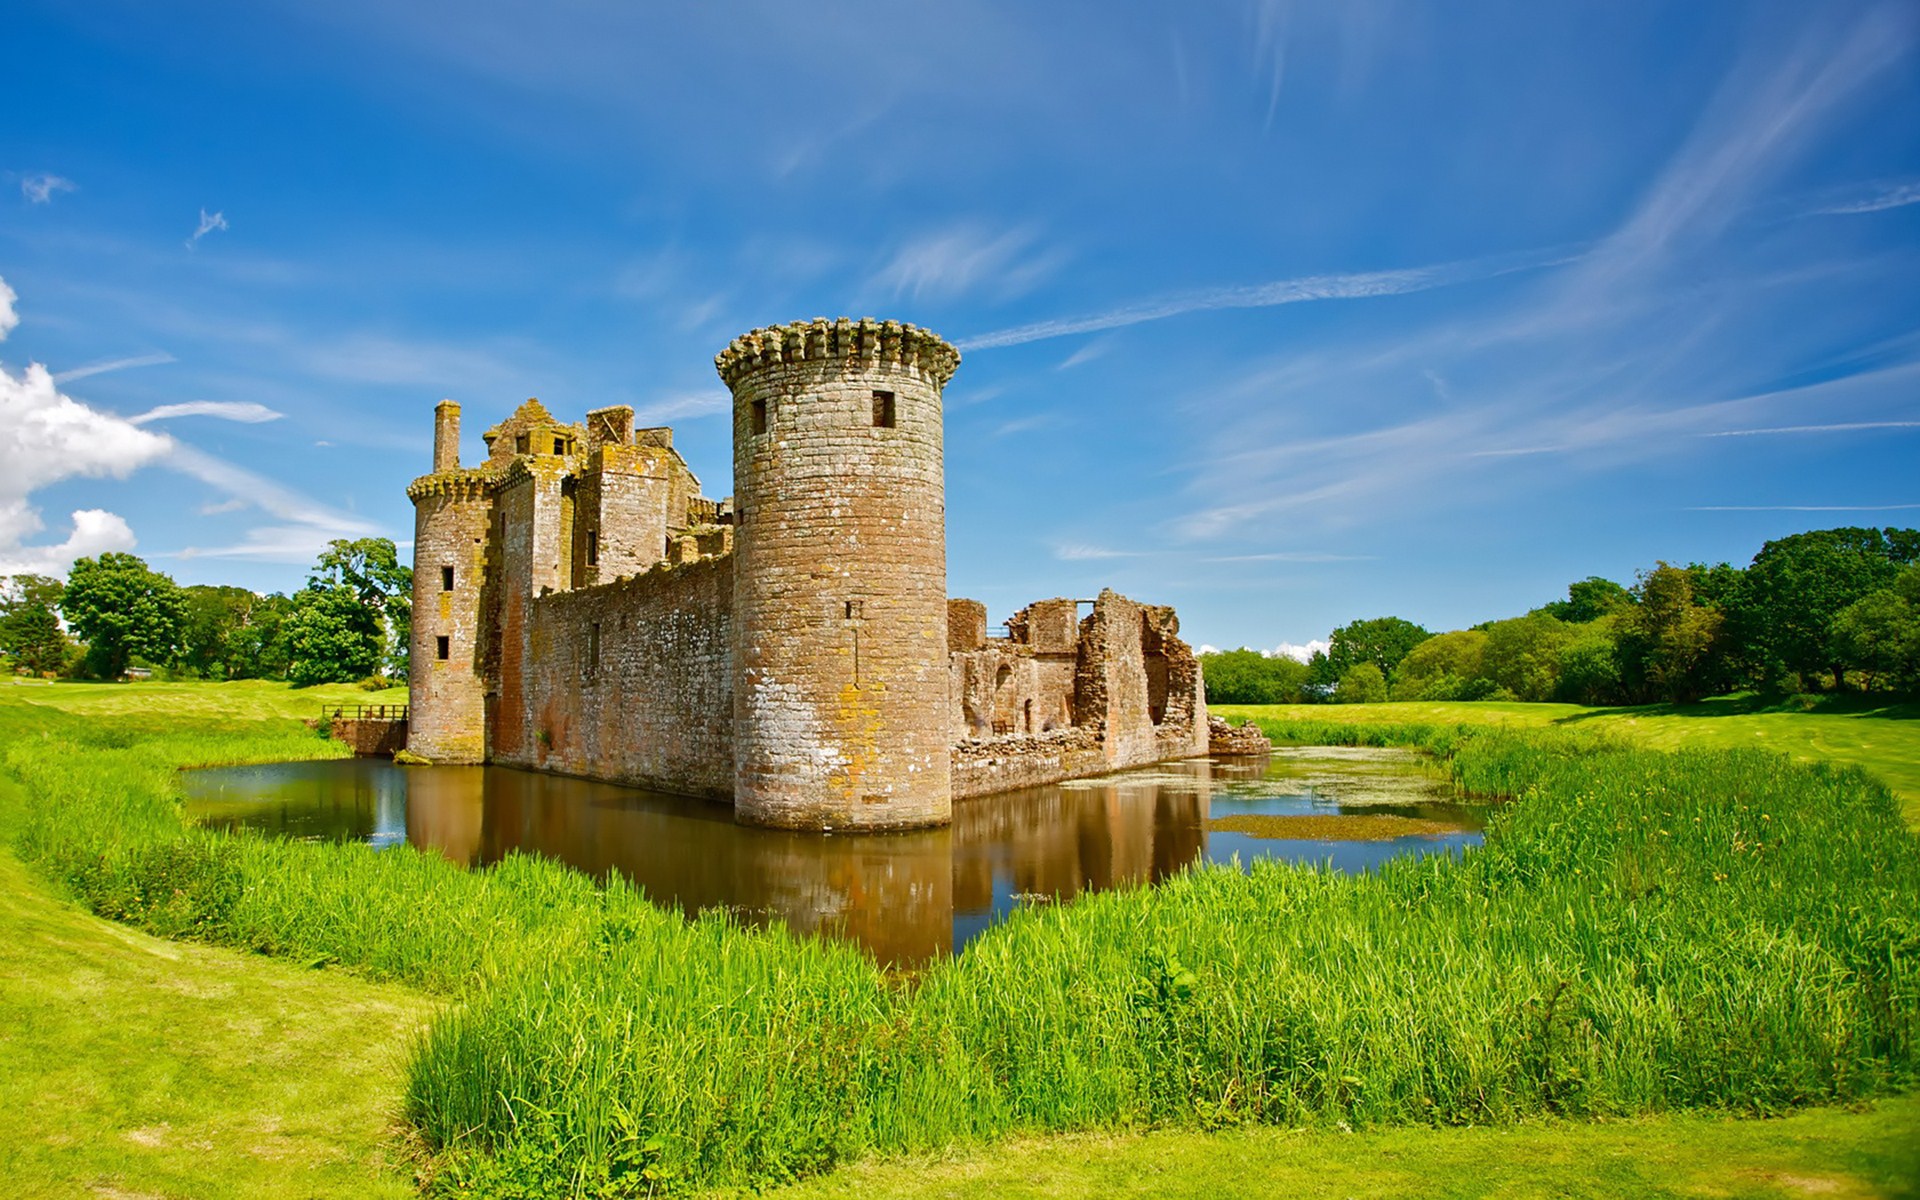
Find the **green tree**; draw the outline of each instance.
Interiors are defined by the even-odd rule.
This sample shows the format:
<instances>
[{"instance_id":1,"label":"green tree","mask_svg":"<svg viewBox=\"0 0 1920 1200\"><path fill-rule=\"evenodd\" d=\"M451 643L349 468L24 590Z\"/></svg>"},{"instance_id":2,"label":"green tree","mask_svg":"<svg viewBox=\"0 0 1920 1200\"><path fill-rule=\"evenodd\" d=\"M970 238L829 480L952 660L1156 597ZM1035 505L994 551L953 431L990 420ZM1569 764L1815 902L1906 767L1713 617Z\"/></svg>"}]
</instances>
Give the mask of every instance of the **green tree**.
<instances>
[{"instance_id":1,"label":"green tree","mask_svg":"<svg viewBox=\"0 0 1920 1200\"><path fill-rule=\"evenodd\" d=\"M382 647L379 613L365 605L347 588L322 589L309 587L294 595L281 632L287 644L289 680L300 686L356 680L374 674L381 663Z\"/></svg>"},{"instance_id":2,"label":"green tree","mask_svg":"<svg viewBox=\"0 0 1920 1200\"><path fill-rule=\"evenodd\" d=\"M1341 679L1352 666L1364 662L1372 662L1384 677L1390 674L1415 647L1433 635L1418 624L1396 617L1383 617L1352 622L1335 630L1331 635L1327 658L1326 672L1335 680Z\"/></svg>"},{"instance_id":3,"label":"green tree","mask_svg":"<svg viewBox=\"0 0 1920 1200\"><path fill-rule=\"evenodd\" d=\"M1488 624L1485 628L1486 642L1481 672L1497 686L1523 701L1546 701L1554 699L1559 689L1562 651L1577 638L1574 628L1547 614L1532 614Z\"/></svg>"},{"instance_id":4,"label":"green tree","mask_svg":"<svg viewBox=\"0 0 1920 1200\"><path fill-rule=\"evenodd\" d=\"M1435 635L1419 644L1402 661L1393 674L1391 693L1396 700L1454 700L1487 698L1497 687L1485 677L1485 659L1488 636L1484 630L1458 630Z\"/></svg>"},{"instance_id":5,"label":"green tree","mask_svg":"<svg viewBox=\"0 0 1920 1200\"><path fill-rule=\"evenodd\" d=\"M135 656L156 664L170 663L177 652L185 613L180 591L170 577L151 570L143 560L133 554L109 552L95 558L81 558L73 564L62 596L61 610L75 634L87 644L86 667L95 677L119 679Z\"/></svg>"},{"instance_id":6,"label":"green tree","mask_svg":"<svg viewBox=\"0 0 1920 1200\"><path fill-rule=\"evenodd\" d=\"M308 587L348 589L364 605L378 614L383 641L382 656L392 674L405 675L410 637L412 569L401 563L393 541L383 538L364 538L352 540L335 539L318 559Z\"/></svg>"},{"instance_id":7,"label":"green tree","mask_svg":"<svg viewBox=\"0 0 1920 1200\"><path fill-rule=\"evenodd\" d=\"M1841 610L1834 618L1830 632L1835 651L1845 657L1849 668L1862 674L1869 690L1882 683L1905 688L1920 682L1920 610L1895 588L1883 588L1870 593ZM1920 567L1909 567L1908 572L1920 572Z\"/></svg>"},{"instance_id":8,"label":"green tree","mask_svg":"<svg viewBox=\"0 0 1920 1200\"><path fill-rule=\"evenodd\" d=\"M61 670L65 664L69 648L69 640L61 626L57 611L64 588L59 580L45 576L24 574L0 579L0 649L17 664L36 674Z\"/></svg>"},{"instance_id":9,"label":"green tree","mask_svg":"<svg viewBox=\"0 0 1920 1200\"><path fill-rule=\"evenodd\" d=\"M1200 657L1208 703L1274 704L1300 702L1302 686L1307 682L1308 666L1286 656L1270 656L1250 648L1205 654Z\"/></svg>"},{"instance_id":10,"label":"green tree","mask_svg":"<svg viewBox=\"0 0 1920 1200\"><path fill-rule=\"evenodd\" d=\"M1385 675L1372 660L1351 665L1341 676L1334 690L1333 699L1335 703L1378 703L1388 700L1388 689Z\"/></svg>"},{"instance_id":11,"label":"green tree","mask_svg":"<svg viewBox=\"0 0 1920 1200\"><path fill-rule=\"evenodd\" d=\"M1660 561L1654 569L1642 574L1634 587L1636 605L1622 616L1620 649L1629 681L1638 681L1641 698L1660 698L1676 702L1695 701L1710 690L1712 657L1724 619L1720 610L1695 601L1691 572Z\"/></svg>"},{"instance_id":12,"label":"green tree","mask_svg":"<svg viewBox=\"0 0 1920 1200\"><path fill-rule=\"evenodd\" d=\"M1612 618L1606 618L1575 627L1573 639L1562 646L1559 652L1557 698L1566 702L1595 705L1620 703L1625 697L1616 634Z\"/></svg>"},{"instance_id":13,"label":"green tree","mask_svg":"<svg viewBox=\"0 0 1920 1200\"><path fill-rule=\"evenodd\" d=\"M1630 592L1619 583L1596 575L1568 585L1568 599L1550 603L1535 611L1571 624L1589 624L1632 603Z\"/></svg>"},{"instance_id":14,"label":"green tree","mask_svg":"<svg viewBox=\"0 0 1920 1200\"><path fill-rule=\"evenodd\" d=\"M1790 671L1807 680L1826 673L1835 689L1844 686L1847 661L1834 636L1834 620L1841 610L1872 592L1892 585L1901 568L1920 560L1920 530L1847 527L1797 534L1767 542L1748 567L1733 623L1733 633L1756 668L1774 675Z\"/></svg>"},{"instance_id":15,"label":"green tree","mask_svg":"<svg viewBox=\"0 0 1920 1200\"><path fill-rule=\"evenodd\" d=\"M410 636L412 570L400 563L394 543L382 537L351 540L335 539L319 556L306 590L346 596L366 610L372 624L355 622L354 628L371 628L375 645L371 666L354 678L374 673L383 666L394 674L405 674ZM328 672L344 661L362 662L366 656L359 650L344 656L330 650L328 659L295 666L301 654L290 641L290 677L312 675L315 671ZM312 631L310 615L301 627L303 638Z\"/></svg>"}]
</instances>

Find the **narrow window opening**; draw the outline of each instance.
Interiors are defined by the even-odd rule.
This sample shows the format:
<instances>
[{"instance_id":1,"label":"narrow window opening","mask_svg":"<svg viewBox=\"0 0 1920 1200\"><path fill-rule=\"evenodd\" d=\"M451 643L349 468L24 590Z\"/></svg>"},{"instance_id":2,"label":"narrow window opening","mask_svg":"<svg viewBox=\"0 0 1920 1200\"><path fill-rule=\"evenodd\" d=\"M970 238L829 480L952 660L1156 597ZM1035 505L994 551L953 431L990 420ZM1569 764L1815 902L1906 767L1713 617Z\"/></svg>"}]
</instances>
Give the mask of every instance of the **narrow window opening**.
<instances>
[{"instance_id":1,"label":"narrow window opening","mask_svg":"<svg viewBox=\"0 0 1920 1200\"><path fill-rule=\"evenodd\" d=\"M453 591L455 576L453 566L442 566L441 571L442 591Z\"/></svg>"},{"instance_id":2,"label":"narrow window opening","mask_svg":"<svg viewBox=\"0 0 1920 1200\"><path fill-rule=\"evenodd\" d=\"M438 659L444 661L450 659L450 637L444 635L436 637L436 655Z\"/></svg>"},{"instance_id":3,"label":"narrow window opening","mask_svg":"<svg viewBox=\"0 0 1920 1200\"><path fill-rule=\"evenodd\" d=\"M588 566L597 566L598 552L598 532L590 530L586 535L586 561Z\"/></svg>"},{"instance_id":4,"label":"narrow window opening","mask_svg":"<svg viewBox=\"0 0 1920 1200\"><path fill-rule=\"evenodd\" d=\"M752 431L756 434L766 433L767 423L767 403L763 400L754 400L751 404L751 415Z\"/></svg>"},{"instance_id":5,"label":"narrow window opening","mask_svg":"<svg viewBox=\"0 0 1920 1200\"><path fill-rule=\"evenodd\" d=\"M895 392L875 390L872 394L872 426L879 428L895 428L896 417Z\"/></svg>"}]
</instances>

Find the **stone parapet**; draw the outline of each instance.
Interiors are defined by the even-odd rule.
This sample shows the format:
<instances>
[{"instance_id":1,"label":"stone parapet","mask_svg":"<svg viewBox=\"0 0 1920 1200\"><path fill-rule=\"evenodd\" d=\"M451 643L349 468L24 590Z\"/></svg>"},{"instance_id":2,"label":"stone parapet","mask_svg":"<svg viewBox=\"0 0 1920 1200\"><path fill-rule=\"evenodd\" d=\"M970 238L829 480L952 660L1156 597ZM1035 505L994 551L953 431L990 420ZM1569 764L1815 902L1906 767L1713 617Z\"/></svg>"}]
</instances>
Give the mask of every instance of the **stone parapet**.
<instances>
[{"instance_id":1,"label":"stone parapet","mask_svg":"<svg viewBox=\"0 0 1920 1200\"><path fill-rule=\"evenodd\" d=\"M944 387L959 366L960 352L933 332L908 324L864 318L857 320L843 317L833 321L822 318L757 329L738 336L714 360L723 382L732 389L742 377L764 366L808 362L840 362L858 370L889 366L913 371L929 380L936 388Z\"/></svg>"}]
</instances>

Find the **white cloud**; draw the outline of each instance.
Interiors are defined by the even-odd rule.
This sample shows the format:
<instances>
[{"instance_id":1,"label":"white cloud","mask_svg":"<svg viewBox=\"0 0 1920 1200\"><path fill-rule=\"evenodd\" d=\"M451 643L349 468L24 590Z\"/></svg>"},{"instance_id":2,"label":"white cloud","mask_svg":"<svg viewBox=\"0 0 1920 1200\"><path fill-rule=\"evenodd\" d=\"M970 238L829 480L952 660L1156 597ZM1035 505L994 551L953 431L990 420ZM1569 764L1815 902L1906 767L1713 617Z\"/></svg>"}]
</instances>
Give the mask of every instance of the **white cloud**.
<instances>
[{"instance_id":1,"label":"white cloud","mask_svg":"<svg viewBox=\"0 0 1920 1200\"><path fill-rule=\"evenodd\" d=\"M1056 370L1068 370L1095 360L1103 356L1112 348L1113 342L1111 338L1103 338L1090 341L1078 348L1057 366Z\"/></svg>"},{"instance_id":2,"label":"white cloud","mask_svg":"<svg viewBox=\"0 0 1920 1200\"><path fill-rule=\"evenodd\" d=\"M284 414L260 404L249 402L192 401L159 406L127 419L130 424L139 425L172 418L206 416L243 423L263 423L282 419Z\"/></svg>"},{"instance_id":3,"label":"white cloud","mask_svg":"<svg viewBox=\"0 0 1920 1200\"><path fill-rule=\"evenodd\" d=\"M152 354L128 357L88 364L65 371L54 373L52 377L55 383L64 383L101 374L127 369L148 366L169 364L177 361L172 355L163 352Z\"/></svg>"},{"instance_id":4,"label":"white cloud","mask_svg":"<svg viewBox=\"0 0 1920 1200\"><path fill-rule=\"evenodd\" d=\"M1870 421L1731 430L1718 431L1698 434L1702 437L1738 437L1860 431L1883 429L1920 429L1920 421Z\"/></svg>"},{"instance_id":5,"label":"white cloud","mask_svg":"<svg viewBox=\"0 0 1920 1200\"><path fill-rule=\"evenodd\" d=\"M1686 511L1715 512L1881 512L1920 509L1920 503L1906 503L1885 505L1774 505L1752 506L1693 506Z\"/></svg>"},{"instance_id":6,"label":"white cloud","mask_svg":"<svg viewBox=\"0 0 1920 1200\"><path fill-rule=\"evenodd\" d=\"M76 186L72 181L60 176L47 173L41 173L24 177L21 182L21 192L30 204L47 205L57 193L76 191Z\"/></svg>"},{"instance_id":7,"label":"white cloud","mask_svg":"<svg viewBox=\"0 0 1920 1200\"><path fill-rule=\"evenodd\" d=\"M900 247L889 262L871 279L872 285L890 291L895 298L944 299L982 290L1002 300L1026 293L1056 270L1063 258L1057 251L1035 251L1036 233L1026 228L996 234L977 224L965 224L917 238Z\"/></svg>"},{"instance_id":8,"label":"white cloud","mask_svg":"<svg viewBox=\"0 0 1920 1200\"><path fill-rule=\"evenodd\" d=\"M1920 182L1908 182L1899 184L1878 186L1870 194L1813 210L1813 215L1854 215L1871 213L1920 203Z\"/></svg>"},{"instance_id":9,"label":"white cloud","mask_svg":"<svg viewBox=\"0 0 1920 1200\"><path fill-rule=\"evenodd\" d=\"M1083 543L1060 543L1054 547L1054 558L1064 561L1098 560L1141 556L1142 552L1115 550Z\"/></svg>"},{"instance_id":10,"label":"white cloud","mask_svg":"<svg viewBox=\"0 0 1920 1200\"><path fill-rule=\"evenodd\" d=\"M1257 285L1215 288L1147 300L1096 314L1043 321L958 339L955 346L964 351L994 348L1133 325L1201 311L1268 307L1309 301L1367 298L1411 293L1572 262L1575 252L1561 248L1388 271L1296 277Z\"/></svg>"},{"instance_id":11,"label":"white cloud","mask_svg":"<svg viewBox=\"0 0 1920 1200\"><path fill-rule=\"evenodd\" d=\"M698 418L730 411L731 397L727 393L716 391L692 393L671 397L635 409L635 420L639 424L668 422L674 419Z\"/></svg>"},{"instance_id":12,"label":"white cloud","mask_svg":"<svg viewBox=\"0 0 1920 1200\"><path fill-rule=\"evenodd\" d=\"M200 211L198 227L185 244L191 250L204 236L216 231L225 231L229 229L229 225L222 211L209 214L203 207Z\"/></svg>"},{"instance_id":13,"label":"white cloud","mask_svg":"<svg viewBox=\"0 0 1920 1200\"><path fill-rule=\"evenodd\" d=\"M9 332L18 325L19 319L14 306L18 296L6 283L4 278L0 278L0 341L4 341Z\"/></svg>"},{"instance_id":14,"label":"white cloud","mask_svg":"<svg viewBox=\"0 0 1920 1200\"><path fill-rule=\"evenodd\" d=\"M133 551L138 541L124 519L113 513L97 509L85 509L71 513L72 532L64 542L55 545L35 546L0 546L0 574L27 574L64 575L74 561L82 557L95 557L104 553Z\"/></svg>"},{"instance_id":15,"label":"white cloud","mask_svg":"<svg viewBox=\"0 0 1920 1200\"><path fill-rule=\"evenodd\" d=\"M39 512L30 502L31 493L54 483L76 477L124 477L140 467L162 459L173 447L169 438L137 429L119 418L89 408L58 392L44 366L32 363L20 377L0 367L0 564L11 570L63 571L74 555L130 547L133 535L119 517L93 509L74 514L74 534L61 546L24 547L23 542L44 528Z\"/></svg>"},{"instance_id":16,"label":"white cloud","mask_svg":"<svg viewBox=\"0 0 1920 1200\"><path fill-rule=\"evenodd\" d=\"M1269 657L1286 657L1302 662L1307 662L1317 653L1324 654L1330 650L1330 641L1322 639L1315 639L1303 644L1297 644L1284 640L1271 650L1264 650L1261 652Z\"/></svg>"}]
</instances>

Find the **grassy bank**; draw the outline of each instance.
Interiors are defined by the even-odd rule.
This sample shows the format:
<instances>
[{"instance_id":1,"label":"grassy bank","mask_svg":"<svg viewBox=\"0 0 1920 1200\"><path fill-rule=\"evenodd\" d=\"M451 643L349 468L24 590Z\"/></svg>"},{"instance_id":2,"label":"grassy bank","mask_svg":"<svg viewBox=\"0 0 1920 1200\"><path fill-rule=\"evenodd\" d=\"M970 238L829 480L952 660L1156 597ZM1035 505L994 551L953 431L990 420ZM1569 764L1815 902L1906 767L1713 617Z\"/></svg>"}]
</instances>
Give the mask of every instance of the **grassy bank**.
<instances>
[{"instance_id":1,"label":"grassy bank","mask_svg":"<svg viewBox=\"0 0 1920 1200\"><path fill-rule=\"evenodd\" d=\"M1841 1200L1920 1198L1920 1098L1903 1097L1852 1110L1820 1109L1766 1122L1694 1115L1624 1121L1580 1122L1550 1120L1465 1129L1406 1127L1355 1132L1258 1128L1204 1134L1169 1129L1142 1134L1085 1134L1016 1139L994 1148L863 1163L768 1194L768 1200L945 1200L966 1195L1012 1200L1104 1200L1110 1196L1181 1200L1283 1196L1305 1200L1485 1200L1489 1198L1579 1200L1737 1198L1796 1200L1815 1195Z\"/></svg>"},{"instance_id":2,"label":"grassy bank","mask_svg":"<svg viewBox=\"0 0 1920 1200\"><path fill-rule=\"evenodd\" d=\"M1492 725L1515 729L1550 728L1588 731L1661 749L1746 748L1776 751L1800 762L1848 763L1862 767L1896 793L1908 824L1920 828L1920 704L1881 704L1854 698L1834 698L1814 704L1811 711L1797 704L1773 702L1750 696L1728 696L1693 704L1609 708L1509 702L1404 702L1344 705L1218 705L1210 710L1236 723L1255 717L1267 722L1421 725Z\"/></svg>"},{"instance_id":3,"label":"grassy bank","mask_svg":"<svg viewBox=\"0 0 1920 1200\"><path fill-rule=\"evenodd\" d=\"M1920 852L1882 789L1856 773L1788 768L1771 754L1594 751L1589 738L1501 731L1420 733L1471 789L1522 797L1496 816L1486 848L1462 859L1426 858L1355 878L1281 867L1193 872L1164 887L1027 910L913 983L889 979L854 949L662 914L635 892L524 857L475 874L414 851L287 843L182 830L176 815L174 766L337 753L259 698L245 719L65 711L0 693L4 763L32 795L11 832L35 863L95 910L153 930L403 982L460 1000L435 1020L408 1072L406 1112L439 1152L440 1187L498 1193L779 1183L871 1154L911 1154L1054 1131L1295 1125L1317 1129L1478 1124L1701 1111L1764 1114L1912 1087L1920 1022Z\"/></svg>"},{"instance_id":4,"label":"grassy bank","mask_svg":"<svg viewBox=\"0 0 1920 1200\"><path fill-rule=\"evenodd\" d=\"M400 989L211 948L153 938L92 917L56 896L10 855L0 849L0 1144L0 1175L9 1196L396 1197L414 1194L401 1141L401 1104L408 1047L433 1009L424 999ZM17 820L26 801L11 781L0 775L0 811Z\"/></svg>"}]
</instances>

